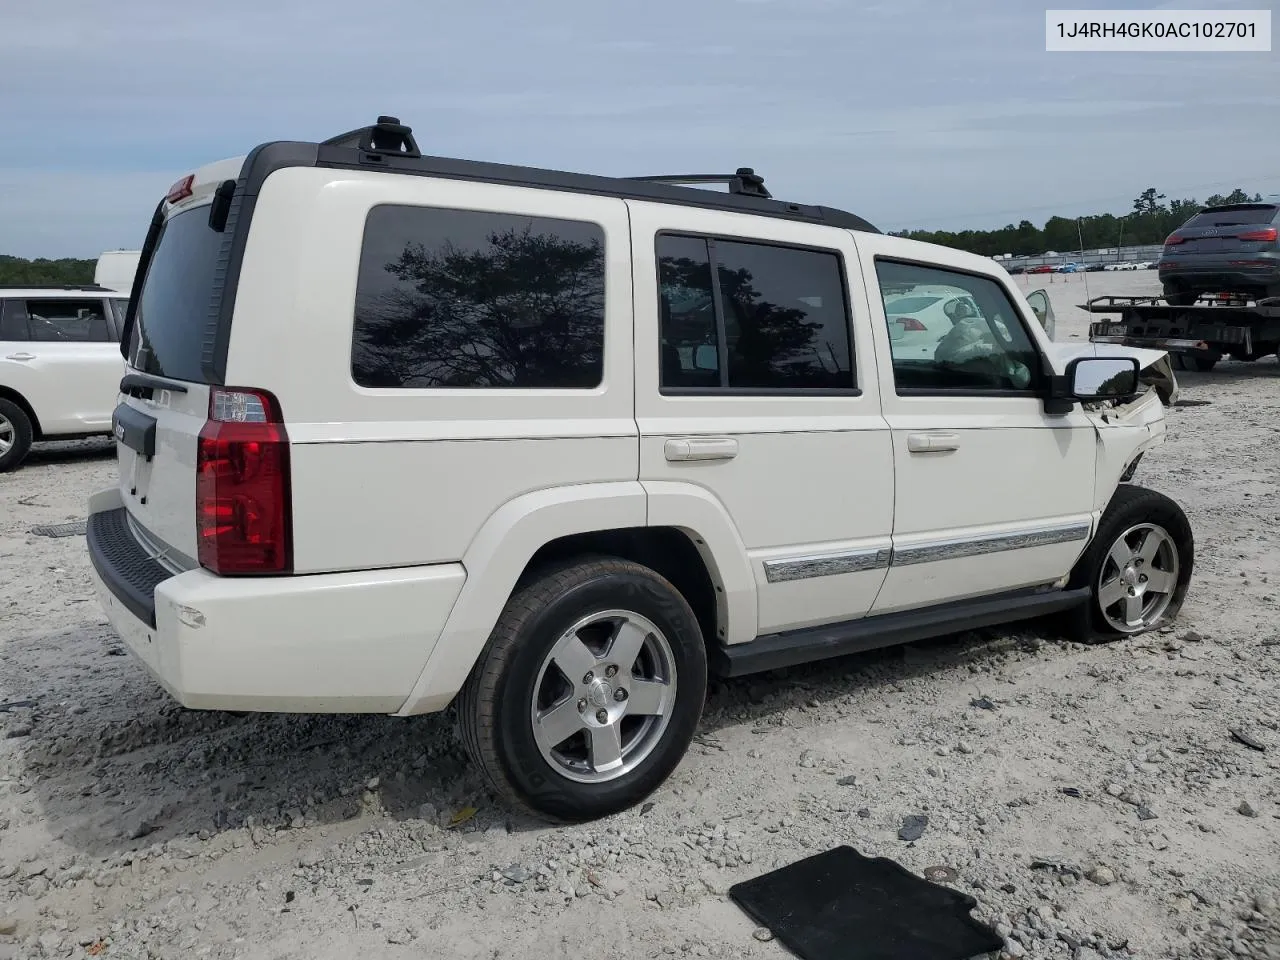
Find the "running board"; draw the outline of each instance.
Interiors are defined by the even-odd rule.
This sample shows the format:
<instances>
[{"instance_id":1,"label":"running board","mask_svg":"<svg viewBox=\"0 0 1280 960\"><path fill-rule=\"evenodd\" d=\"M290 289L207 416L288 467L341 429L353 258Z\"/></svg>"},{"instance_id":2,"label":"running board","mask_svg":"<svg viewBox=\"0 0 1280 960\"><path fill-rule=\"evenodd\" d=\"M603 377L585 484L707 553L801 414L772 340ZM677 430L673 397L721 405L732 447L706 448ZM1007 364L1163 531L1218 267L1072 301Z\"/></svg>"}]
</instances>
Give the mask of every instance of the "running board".
<instances>
[{"instance_id":1,"label":"running board","mask_svg":"<svg viewBox=\"0 0 1280 960\"><path fill-rule=\"evenodd\" d=\"M1025 620L1072 609L1088 603L1092 591L1085 587L1071 590L1008 593L928 607L924 609L886 614L762 636L748 643L721 647L714 652L712 668L720 677L737 677L1000 624Z\"/></svg>"}]
</instances>

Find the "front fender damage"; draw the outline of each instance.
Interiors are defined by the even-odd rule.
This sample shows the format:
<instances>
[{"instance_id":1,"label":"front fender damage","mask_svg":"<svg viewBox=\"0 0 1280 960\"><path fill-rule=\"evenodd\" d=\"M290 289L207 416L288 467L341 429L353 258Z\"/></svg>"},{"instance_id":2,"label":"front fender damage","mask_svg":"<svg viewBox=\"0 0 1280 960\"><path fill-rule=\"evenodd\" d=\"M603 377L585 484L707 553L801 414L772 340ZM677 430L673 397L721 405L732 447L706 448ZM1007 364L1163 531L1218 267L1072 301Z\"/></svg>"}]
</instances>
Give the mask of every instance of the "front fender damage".
<instances>
[{"instance_id":1,"label":"front fender damage","mask_svg":"<svg viewBox=\"0 0 1280 960\"><path fill-rule=\"evenodd\" d=\"M1179 394L1179 388L1174 374L1170 354L1162 353L1159 358L1144 367L1140 374L1140 381L1144 385L1154 389L1165 407L1170 407L1176 404Z\"/></svg>"},{"instance_id":2,"label":"front fender damage","mask_svg":"<svg viewBox=\"0 0 1280 960\"><path fill-rule=\"evenodd\" d=\"M1084 407L1094 425L1098 444L1095 497L1096 509L1104 509L1118 483L1130 480L1141 456L1164 441L1166 433L1164 390L1170 391L1176 400L1176 381L1162 388L1158 382L1151 382L1138 397L1123 403L1091 404Z\"/></svg>"}]
</instances>

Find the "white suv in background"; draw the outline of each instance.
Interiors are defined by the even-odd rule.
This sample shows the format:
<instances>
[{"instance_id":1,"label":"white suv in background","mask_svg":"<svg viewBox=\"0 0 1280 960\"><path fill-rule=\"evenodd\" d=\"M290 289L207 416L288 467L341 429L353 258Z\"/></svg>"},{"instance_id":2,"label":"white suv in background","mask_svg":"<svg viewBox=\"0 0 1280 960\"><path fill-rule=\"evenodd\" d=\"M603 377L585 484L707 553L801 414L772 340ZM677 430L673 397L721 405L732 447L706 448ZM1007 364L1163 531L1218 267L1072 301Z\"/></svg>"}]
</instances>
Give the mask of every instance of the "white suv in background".
<instances>
[{"instance_id":1,"label":"white suv in background","mask_svg":"<svg viewBox=\"0 0 1280 960\"><path fill-rule=\"evenodd\" d=\"M108 434L124 368L119 346L128 294L95 285L82 286L0 287L0 472L13 469L23 462L33 441L73 439Z\"/></svg>"},{"instance_id":2,"label":"white suv in background","mask_svg":"<svg viewBox=\"0 0 1280 960\"><path fill-rule=\"evenodd\" d=\"M681 760L699 722L710 672L733 676L1036 615L1073 612L1072 623L1098 637L1140 633L1176 616L1191 577L1194 538L1180 507L1162 495L1127 483L1143 451L1164 438L1163 403L1139 374L1163 353L1052 343L1004 269L990 259L882 234L852 213L773 200L750 169L727 178L728 194L648 179L608 178L422 156L406 126L387 118L324 143L275 142L184 177L157 207L141 254L141 292L126 321L123 398L115 413L120 482L92 497L86 543L106 614L132 651L180 703L199 709L420 714L456 706L467 749L498 793L552 818L585 819L621 810L655 790ZM923 290L967 304L907 343L885 301Z\"/></svg>"}]
</instances>

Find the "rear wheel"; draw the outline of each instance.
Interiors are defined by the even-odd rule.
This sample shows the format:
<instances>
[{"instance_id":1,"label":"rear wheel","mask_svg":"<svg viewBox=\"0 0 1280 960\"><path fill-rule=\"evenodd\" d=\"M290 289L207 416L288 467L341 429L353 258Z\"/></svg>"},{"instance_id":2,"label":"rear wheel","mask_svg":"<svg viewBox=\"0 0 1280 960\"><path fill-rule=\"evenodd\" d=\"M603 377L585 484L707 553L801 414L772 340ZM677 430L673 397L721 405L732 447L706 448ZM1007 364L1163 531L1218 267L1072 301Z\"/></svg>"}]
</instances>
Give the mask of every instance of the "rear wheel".
<instances>
[{"instance_id":1,"label":"rear wheel","mask_svg":"<svg viewBox=\"0 0 1280 960\"><path fill-rule=\"evenodd\" d=\"M1091 589L1090 624L1094 638L1111 638L1142 633L1174 620L1185 598L1194 564L1194 536L1181 506L1162 494L1139 486L1123 484L1118 487L1099 524L1097 534L1072 573L1072 586Z\"/></svg>"},{"instance_id":2,"label":"rear wheel","mask_svg":"<svg viewBox=\"0 0 1280 960\"><path fill-rule=\"evenodd\" d=\"M1196 293L1182 291L1177 288L1164 287L1164 295L1166 299L1171 305L1178 306L1189 306L1195 303L1198 296Z\"/></svg>"},{"instance_id":3,"label":"rear wheel","mask_svg":"<svg viewBox=\"0 0 1280 960\"><path fill-rule=\"evenodd\" d=\"M25 458L30 448L34 436L31 421L23 409L9 400L0 399L0 473L16 468Z\"/></svg>"},{"instance_id":4,"label":"rear wheel","mask_svg":"<svg viewBox=\"0 0 1280 960\"><path fill-rule=\"evenodd\" d=\"M1254 344L1251 352L1241 352L1232 354L1233 359L1243 362L1254 362L1273 353L1276 353L1280 344L1268 343Z\"/></svg>"},{"instance_id":5,"label":"rear wheel","mask_svg":"<svg viewBox=\"0 0 1280 960\"><path fill-rule=\"evenodd\" d=\"M1190 369L1200 372L1209 372L1215 367L1221 358L1221 355L1216 353L1210 353L1208 354L1192 354L1184 355L1184 358Z\"/></svg>"},{"instance_id":6,"label":"rear wheel","mask_svg":"<svg viewBox=\"0 0 1280 960\"><path fill-rule=\"evenodd\" d=\"M580 561L551 570L518 591L508 603L458 700L458 708L465 747L492 787L506 799L555 820L584 821L615 813L639 803L668 777L685 754L700 718L707 688L706 652L696 617L678 590L651 569L618 558Z\"/></svg>"}]
</instances>

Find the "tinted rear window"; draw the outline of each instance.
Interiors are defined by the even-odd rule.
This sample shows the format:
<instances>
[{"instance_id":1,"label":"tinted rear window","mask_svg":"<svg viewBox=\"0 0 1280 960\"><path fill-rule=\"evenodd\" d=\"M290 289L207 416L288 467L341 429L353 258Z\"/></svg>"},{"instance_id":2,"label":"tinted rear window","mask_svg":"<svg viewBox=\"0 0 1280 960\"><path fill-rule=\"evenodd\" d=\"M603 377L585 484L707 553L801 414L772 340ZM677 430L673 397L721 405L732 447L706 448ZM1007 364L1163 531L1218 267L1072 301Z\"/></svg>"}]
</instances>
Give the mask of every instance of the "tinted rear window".
<instances>
[{"instance_id":1,"label":"tinted rear window","mask_svg":"<svg viewBox=\"0 0 1280 960\"><path fill-rule=\"evenodd\" d=\"M388 388L594 388L602 382L605 315L604 232L599 225L586 222L472 211L387 205L374 208L368 216L360 262L354 316L352 376L359 386Z\"/></svg>"},{"instance_id":2,"label":"tinted rear window","mask_svg":"<svg viewBox=\"0 0 1280 960\"><path fill-rule=\"evenodd\" d=\"M206 382L201 363L204 330L209 313L215 269L224 235L208 227L208 206L201 206L170 217L161 230L156 249L148 267L136 313L129 352L131 366L142 372L190 382Z\"/></svg>"},{"instance_id":3,"label":"tinted rear window","mask_svg":"<svg viewBox=\"0 0 1280 960\"><path fill-rule=\"evenodd\" d=\"M1202 212L1191 219L1186 226L1200 227L1242 225L1271 223L1280 207L1275 205L1259 205L1233 209L1213 210Z\"/></svg>"},{"instance_id":4,"label":"tinted rear window","mask_svg":"<svg viewBox=\"0 0 1280 960\"><path fill-rule=\"evenodd\" d=\"M837 252L716 238L680 236L663 233L658 238L662 388L667 389L768 390L799 393L816 389L854 389L849 319L841 259Z\"/></svg>"}]
</instances>

